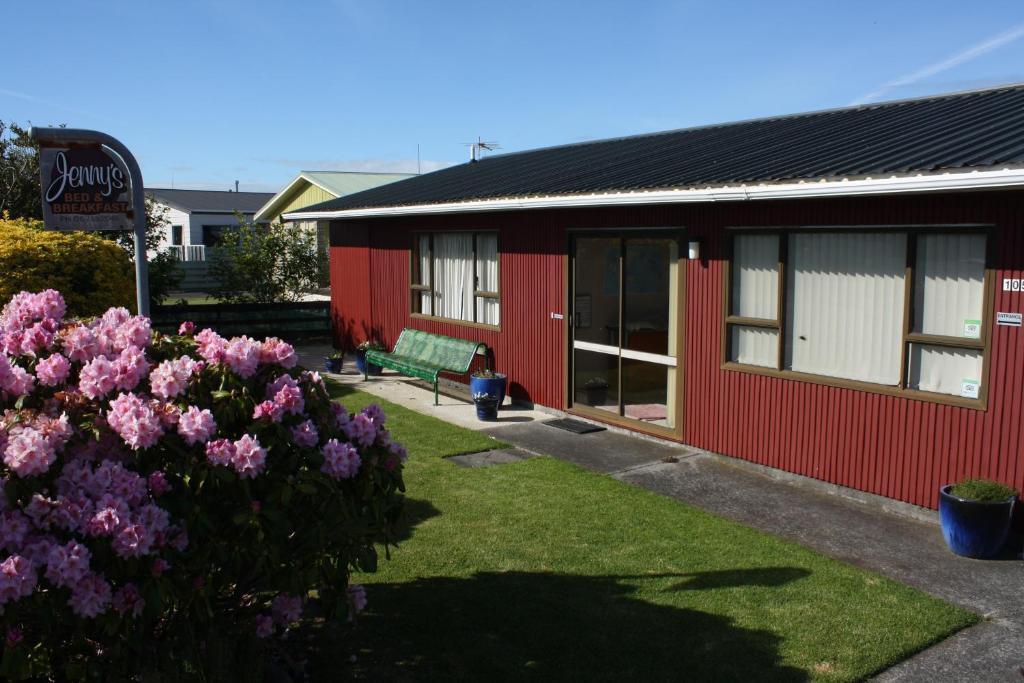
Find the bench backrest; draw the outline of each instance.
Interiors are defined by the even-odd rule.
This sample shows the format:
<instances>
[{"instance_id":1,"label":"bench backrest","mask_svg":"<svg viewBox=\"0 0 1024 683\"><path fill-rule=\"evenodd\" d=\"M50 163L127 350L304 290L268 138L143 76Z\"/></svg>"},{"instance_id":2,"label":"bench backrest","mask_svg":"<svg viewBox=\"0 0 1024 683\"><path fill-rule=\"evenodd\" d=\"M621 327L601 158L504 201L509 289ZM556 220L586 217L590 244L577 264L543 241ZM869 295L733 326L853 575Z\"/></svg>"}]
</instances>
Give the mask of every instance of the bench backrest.
<instances>
[{"instance_id":1,"label":"bench backrest","mask_svg":"<svg viewBox=\"0 0 1024 683\"><path fill-rule=\"evenodd\" d=\"M396 343L393 354L411 358L458 373L467 373L479 346L484 346L479 342L459 339L405 327Z\"/></svg>"}]
</instances>

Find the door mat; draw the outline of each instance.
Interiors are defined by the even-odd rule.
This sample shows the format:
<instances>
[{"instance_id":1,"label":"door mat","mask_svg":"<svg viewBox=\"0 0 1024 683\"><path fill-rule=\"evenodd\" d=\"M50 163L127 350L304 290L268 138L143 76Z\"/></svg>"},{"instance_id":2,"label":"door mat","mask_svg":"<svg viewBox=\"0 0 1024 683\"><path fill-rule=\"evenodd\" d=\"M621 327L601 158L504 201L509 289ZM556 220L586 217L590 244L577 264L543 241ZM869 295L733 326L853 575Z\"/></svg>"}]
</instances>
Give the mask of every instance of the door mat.
<instances>
[{"instance_id":1,"label":"door mat","mask_svg":"<svg viewBox=\"0 0 1024 683\"><path fill-rule=\"evenodd\" d=\"M577 434L584 434L594 432L605 431L606 428L578 420L566 418L544 421L543 424L561 429Z\"/></svg>"}]
</instances>

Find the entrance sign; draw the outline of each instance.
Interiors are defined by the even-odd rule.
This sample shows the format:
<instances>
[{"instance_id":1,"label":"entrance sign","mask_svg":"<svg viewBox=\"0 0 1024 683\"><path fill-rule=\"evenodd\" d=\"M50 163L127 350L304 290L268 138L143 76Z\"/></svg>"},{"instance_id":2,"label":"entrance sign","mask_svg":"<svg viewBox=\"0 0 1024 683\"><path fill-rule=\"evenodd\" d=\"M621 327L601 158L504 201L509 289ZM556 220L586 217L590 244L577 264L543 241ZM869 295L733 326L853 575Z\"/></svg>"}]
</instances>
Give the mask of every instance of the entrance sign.
<instances>
[{"instance_id":1,"label":"entrance sign","mask_svg":"<svg viewBox=\"0 0 1024 683\"><path fill-rule=\"evenodd\" d=\"M97 131L78 129L32 127L29 136L40 144L40 173L43 215L45 228L53 230L113 231L134 230L137 307L140 315L149 315L149 298L147 252L145 239L146 223L144 189L141 172L135 158L124 145L111 136Z\"/></svg>"},{"instance_id":2,"label":"entrance sign","mask_svg":"<svg viewBox=\"0 0 1024 683\"><path fill-rule=\"evenodd\" d=\"M120 157L108 152L100 144L67 148L45 147L40 150L40 158L44 222L47 228L59 230L133 230L131 192L128 169Z\"/></svg>"}]
</instances>

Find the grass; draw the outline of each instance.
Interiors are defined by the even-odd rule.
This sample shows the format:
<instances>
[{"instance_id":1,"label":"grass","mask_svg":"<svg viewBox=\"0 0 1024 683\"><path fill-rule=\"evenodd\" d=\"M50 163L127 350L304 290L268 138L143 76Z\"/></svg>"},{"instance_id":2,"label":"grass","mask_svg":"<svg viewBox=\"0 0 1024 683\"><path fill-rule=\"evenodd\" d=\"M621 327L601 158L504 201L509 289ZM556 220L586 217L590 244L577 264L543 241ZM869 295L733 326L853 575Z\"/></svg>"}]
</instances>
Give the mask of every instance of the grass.
<instances>
[{"instance_id":1,"label":"grass","mask_svg":"<svg viewBox=\"0 0 1024 683\"><path fill-rule=\"evenodd\" d=\"M350 410L375 401L385 407L392 432L412 452L406 471L408 497L406 538L376 574L354 577L367 585L371 605L353 630L336 629L312 662L323 679L350 677L366 680L519 680L523 679L848 681L862 679L978 620L976 616L881 576L839 562L802 547L554 459L538 458L499 467L465 469L443 460L447 456L498 447L490 437L444 423L361 392L335 386L334 391Z\"/></svg>"}]
</instances>

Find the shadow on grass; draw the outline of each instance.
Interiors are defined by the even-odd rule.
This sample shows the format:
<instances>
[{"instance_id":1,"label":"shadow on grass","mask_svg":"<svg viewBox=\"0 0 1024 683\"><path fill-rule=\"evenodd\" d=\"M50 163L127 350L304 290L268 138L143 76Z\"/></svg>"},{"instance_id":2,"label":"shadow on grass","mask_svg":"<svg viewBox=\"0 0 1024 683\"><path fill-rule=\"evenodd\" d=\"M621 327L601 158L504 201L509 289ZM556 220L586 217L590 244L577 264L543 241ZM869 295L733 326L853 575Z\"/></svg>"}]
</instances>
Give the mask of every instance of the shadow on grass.
<instances>
[{"instance_id":1,"label":"shadow on grass","mask_svg":"<svg viewBox=\"0 0 1024 683\"><path fill-rule=\"evenodd\" d=\"M808 680L805 671L780 664L778 652L780 637L767 631L739 628L727 618L698 611L652 604L632 597L635 588L618 577L595 577L542 573L480 573L468 578L428 578L400 584L369 585L370 608L352 632L340 627L325 634L314 660L313 681L345 679L399 681L442 680L666 680L711 681L751 680L792 682Z\"/></svg>"},{"instance_id":2,"label":"shadow on grass","mask_svg":"<svg viewBox=\"0 0 1024 683\"><path fill-rule=\"evenodd\" d=\"M674 584L665 590L669 591L718 589L745 586L777 587L808 576L812 573L806 569L791 567L767 567L761 568L711 571L677 575L686 580Z\"/></svg>"},{"instance_id":3,"label":"shadow on grass","mask_svg":"<svg viewBox=\"0 0 1024 683\"><path fill-rule=\"evenodd\" d=\"M412 537L416 526L428 519L441 515L441 511L430 502L426 500L414 499L406 497L403 503L402 513L395 528L394 539L399 542L405 541Z\"/></svg>"}]
</instances>

